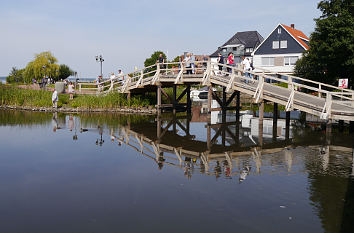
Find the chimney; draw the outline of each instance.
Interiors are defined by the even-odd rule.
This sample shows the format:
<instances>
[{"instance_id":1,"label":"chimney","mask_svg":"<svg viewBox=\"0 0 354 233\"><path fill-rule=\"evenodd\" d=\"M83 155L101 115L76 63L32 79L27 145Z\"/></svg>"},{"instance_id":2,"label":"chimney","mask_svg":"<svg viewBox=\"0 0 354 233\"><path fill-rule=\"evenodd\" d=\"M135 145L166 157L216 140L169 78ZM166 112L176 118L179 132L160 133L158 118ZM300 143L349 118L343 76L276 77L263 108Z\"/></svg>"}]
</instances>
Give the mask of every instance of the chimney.
<instances>
[{"instance_id":1,"label":"chimney","mask_svg":"<svg viewBox=\"0 0 354 233\"><path fill-rule=\"evenodd\" d=\"M295 25L293 24L291 24L291 28L295 29Z\"/></svg>"}]
</instances>

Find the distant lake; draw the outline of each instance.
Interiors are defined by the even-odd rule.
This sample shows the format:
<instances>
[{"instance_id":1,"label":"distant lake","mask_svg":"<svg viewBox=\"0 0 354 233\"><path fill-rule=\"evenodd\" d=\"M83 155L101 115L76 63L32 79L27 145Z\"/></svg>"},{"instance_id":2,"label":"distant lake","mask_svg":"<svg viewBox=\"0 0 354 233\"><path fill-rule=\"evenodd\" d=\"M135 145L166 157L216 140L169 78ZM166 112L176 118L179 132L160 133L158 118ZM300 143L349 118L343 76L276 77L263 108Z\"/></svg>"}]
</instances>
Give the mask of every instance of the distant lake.
<instances>
[{"instance_id":1,"label":"distant lake","mask_svg":"<svg viewBox=\"0 0 354 233\"><path fill-rule=\"evenodd\" d=\"M0 77L1 84L2 83L6 83L6 77Z\"/></svg>"}]
</instances>

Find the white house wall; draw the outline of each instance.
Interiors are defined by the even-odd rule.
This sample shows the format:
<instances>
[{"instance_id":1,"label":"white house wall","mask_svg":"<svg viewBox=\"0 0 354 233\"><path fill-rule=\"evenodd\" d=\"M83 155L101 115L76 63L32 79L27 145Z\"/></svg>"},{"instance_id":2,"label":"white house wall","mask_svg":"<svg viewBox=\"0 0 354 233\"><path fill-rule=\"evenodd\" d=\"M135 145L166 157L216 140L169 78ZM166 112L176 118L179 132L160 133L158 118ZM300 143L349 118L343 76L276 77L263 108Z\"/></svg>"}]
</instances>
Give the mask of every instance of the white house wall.
<instances>
[{"instance_id":1,"label":"white house wall","mask_svg":"<svg viewBox=\"0 0 354 233\"><path fill-rule=\"evenodd\" d=\"M294 65L289 65L285 66L283 62L283 65L281 66L263 66L262 63L262 58L265 57L275 57L273 58L280 57L287 57L296 56L300 58L302 57L302 53L290 53L288 54L276 54L258 55L254 55L253 58L253 65L256 69L258 67L264 69L274 72L283 73L293 73L294 69Z\"/></svg>"}]
</instances>

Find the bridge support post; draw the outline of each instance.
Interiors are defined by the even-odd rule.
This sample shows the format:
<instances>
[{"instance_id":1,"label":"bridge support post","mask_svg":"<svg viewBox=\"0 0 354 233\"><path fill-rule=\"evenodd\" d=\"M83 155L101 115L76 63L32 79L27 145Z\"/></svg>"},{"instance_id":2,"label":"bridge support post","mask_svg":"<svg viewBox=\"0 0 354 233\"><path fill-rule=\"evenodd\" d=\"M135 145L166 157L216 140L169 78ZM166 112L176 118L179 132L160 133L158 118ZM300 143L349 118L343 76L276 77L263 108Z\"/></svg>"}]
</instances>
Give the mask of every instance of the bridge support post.
<instances>
[{"instance_id":1,"label":"bridge support post","mask_svg":"<svg viewBox=\"0 0 354 233\"><path fill-rule=\"evenodd\" d=\"M187 113L190 114L191 112L191 107L192 103L191 105L190 92L191 87L189 84L187 87L187 94L186 92L187 96Z\"/></svg>"},{"instance_id":2,"label":"bridge support post","mask_svg":"<svg viewBox=\"0 0 354 233\"><path fill-rule=\"evenodd\" d=\"M160 142L161 134L161 120L159 114L157 117L157 138L158 142Z\"/></svg>"},{"instance_id":3,"label":"bridge support post","mask_svg":"<svg viewBox=\"0 0 354 233\"><path fill-rule=\"evenodd\" d=\"M158 85L157 88L157 112L159 116L161 113L161 101L162 103L161 96L161 87L162 89L161 85Z\"/></svg>"},{"instance_id":4,"label":"bridge support post","mask_svg":"<svg viewBox=\"0 0 354 233\"><path fill-rule=\"evenodd\" d=\"M222 107L221 105L222 109L222 113L223 115L225 114L226 116L226 106L227 108L226 99L226 87L223 87L222 90Z\"/></svg>"},{"instance_id":5,"label":"bridge support post","mask_svg":"<svg viewBox=\"0 0 354 233\"><path fill-rule=\"evenodd\" d=\"M213 92L212 87L210 84L208 87L208 117L211 117L211 112L212 102L212 98Z\"/></svg>"},{"instance_id":6,"label":"bridge support post","mask_svg":"<svg viewBox=\"0 0 354 233\"><path fill-rule=\"evenodd\" d=\"M236 122L239 123L240 119L240 91L236 91Z\"/></svg>"},{"instance_id":7,"label":"bridge support post","mask_svg":"<svg viewBox=\"0 0 354 233\"><path fill-rule=\"evenodd\" d=\"M289 138L290 132L290 111L287 111L286 114L286 133L285 137L288 141Z\"/></svg>"},{"instance_id":8,"label":"bridge support post","mask_svg":"<svg viewBox=\"0 0 354 233\"><path fill-rule=\"evenodd\" d=\"M264 110L264 100L261 100L260 104L259 105L259 130L258 134L259 132L258 138L259 136L259 144L262 148L263 140L263 126Z\"/></svg>"},{"instance_id":9,"label":"bridge support post","mask_svg":"<svg viewBox=\"0 0 354 233\"><path fill-rule=\"evenodd\" d=\"M173 114L176 114L177 100L177 85L173 85L173 99L172 97L173 104L172 102L173 106Z\"/></svg>"},{"instance_id":10,"label":"bridge support post","mask_svg":"<svg viewBox=\"0 0 354 233\"><path fill-rule=\"evenodd\" d=\"M274 141L277 137L277 129L278 113L278 105L279 104L275 103L273 105L273 139Z\"/></svg>"},{"instance_id":11,"label":"bridge support post","mask_svg":"<svg viewBox=\"0 0 354 233\"><path fill-rule=\"evenodd\" d=\"M210 122L208 122L207 125L207 150L210 151L211 149L211 129Z\"/></svg>"}]
</instances>

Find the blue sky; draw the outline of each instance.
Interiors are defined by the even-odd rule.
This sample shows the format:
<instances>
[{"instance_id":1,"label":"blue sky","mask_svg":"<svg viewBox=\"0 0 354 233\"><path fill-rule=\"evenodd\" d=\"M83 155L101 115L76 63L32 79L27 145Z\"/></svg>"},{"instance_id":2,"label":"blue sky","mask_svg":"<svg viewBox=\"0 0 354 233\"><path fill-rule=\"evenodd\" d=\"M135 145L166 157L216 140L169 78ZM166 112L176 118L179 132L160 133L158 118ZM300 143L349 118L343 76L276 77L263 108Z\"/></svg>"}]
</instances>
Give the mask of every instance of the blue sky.
<instances>
[{"instance_id":1,"label":"blue sky","mask_svg":"<svg viewBox=\"0 0 354 233\"><path fill-rule=\"evenodd\" d=\"M296 28L303 31L308 37L314 29L315 24L313 19L319 17L320 12L317 8L318 0L251 0L247 1L233 0L181 0L177 1L161 0L140 0L116 1L106 0L96 1L88 0L84 1L78 0L28 0L1 0L0 17L0 51L2 55L0 66L0 76L7 76L12 66L23 68L38 53L45 51L51 51L58 59L60 64L66 64L79 73L81 77L96 77L99 72L99 65L95 60L95 55L102 54L105 60L103 67L104 74L121 69L126 73L132 71L135 66L142 67L144 60L157 50L168 51L168 58L171 59L185 51L190 51L196 54L210 54L238 31L256 30L265 38L279 22L288 25L294 23Z\"/></svg>"}]
</instances>

